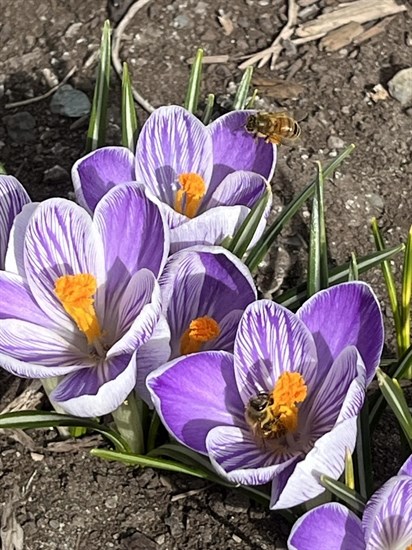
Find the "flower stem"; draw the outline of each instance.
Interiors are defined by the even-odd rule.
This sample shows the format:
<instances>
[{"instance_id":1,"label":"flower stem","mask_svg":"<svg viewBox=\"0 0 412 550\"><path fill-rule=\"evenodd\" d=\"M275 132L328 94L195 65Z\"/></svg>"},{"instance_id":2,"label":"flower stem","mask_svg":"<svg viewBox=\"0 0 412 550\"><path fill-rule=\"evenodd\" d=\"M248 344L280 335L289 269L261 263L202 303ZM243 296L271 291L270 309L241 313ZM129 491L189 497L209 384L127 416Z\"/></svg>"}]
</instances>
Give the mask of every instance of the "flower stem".
<instances>
[{"instance_id":1,"label":"flower stem","mask_svg":"<svg viewBox=\"0 0 412 550\"><path fill-rule=\"evenodd\" d=\"M144 436L142 424L143 403L136 395L134 391L132 391L126 400L112 413L117 429L129 445L132 452L138 454L144 454Z\"/></svg>"}]
</instances>

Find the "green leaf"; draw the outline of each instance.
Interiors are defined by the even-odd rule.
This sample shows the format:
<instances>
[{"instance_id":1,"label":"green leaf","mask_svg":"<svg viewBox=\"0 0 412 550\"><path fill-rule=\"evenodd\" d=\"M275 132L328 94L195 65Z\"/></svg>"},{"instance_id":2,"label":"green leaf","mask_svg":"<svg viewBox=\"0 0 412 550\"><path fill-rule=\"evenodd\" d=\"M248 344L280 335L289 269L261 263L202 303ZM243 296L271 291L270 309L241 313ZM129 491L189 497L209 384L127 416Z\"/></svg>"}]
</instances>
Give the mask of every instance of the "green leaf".
<instances>
[{"instance_id":1,"label":"green leaf","mask_svg":"<svg viewBox=\"0 0 412 550\"><path fill-rule=\"evenodd\" d=\"M377 375L378 383L382 393L388 404L394 413L404 433L408 443L412 450L412 417L404 395L399 383L396 379L392 379L379 368L377 370Z\"/></svg>"},{"instance_id":2,"label":"green leaf","mask_svg":"<svg viewBox=\"0 0 412 550\"><path fill-rule=\"evenodd\" d=\"M4 164L2 163L0 163L0 175L7 175L7 171Z\"/></svg>"},{"instance_id":3,"label":"green leaf","mask_svg":"<svg viewBox=\"0 0 412 550\"><path fill-rule=\"evenodd\" d=\"M348 281L355 281L359 279L359 271L356 256L352 251L351 255L351 259L349 265Z\"/></svg>"},{"instance_id":4,"label":"green leaf","mask_svg":"<svg viewBox=\"0 0 412 550\"><path fill-rule=\"evenodd\" d=\"M308 277L307 286L307 292L308 298L328 286L328 271L327 252L326 235L324 215L324 209L323 188L324 184L322 168L320 162L318 162L318 177L315 188L315 194L312 203L309 255Z\"/></svg>"},{"instance_id":5,"label":"green leaf","mask_svg":"<svg viewBox=\"0 0 412 550\"><path fill-rule=\"evenodd\" d=\"M208 94L206 102L206 107L203 116L202 121L204 125L208 125L211 119L213 113L213 109L215 100L215 95L213 94Z\"/></svg>"},{"instance_id":6,"label":"green leaf","mask_svg":"<svg viewBox=\"0 0 412 550\"><path fill-rule=\"evenodd\" d=\"M398 380L403 377L408 371L408 369L412 369L412 346L411 345L399 362L389 369L389 376ZM386 402L382 394L380 394L375 401L370 411L369 416L370 429L372 432L375 428L386 406Z\"/></svg>"},{"instance_id":7,"label":"green leaf","mask_svg":"<svg viewBox=\"0 0 412 550\"><path fill-rule=\"evenodd\" d=\"M203 53L203 49L199 48L196 55L195 60L192 66L188 87L184 104L184 106L189 112L193 113L197 112L200 91L201 79L202 75Z\"/></svg>"},{"instance_id":8,"label":"green leaf","mask_svg":"<svg viewBox=\"0 0 412 550\"><path fill-rule=\"evenodd\" d=\"M69 415L52 412L48 412L35 410L29 411L20 411L8 413L0 415L0 429L8 428L13 429L29 429L40 428L63 427L81 427L96 431L100 433L104 436L114 445L117 450L126 452L130 450L127 444L119 434L94 420L85 418L81 418Z\"/></svg>"},{"instance_id":9,"label":"green leaf","mask_svg":"<svg viewBox=\"0 0 412 550\"><path fill-rule=\"evenodd\" d=\"M69 427L69 432L72 438L77 438L81 437L87 433L87 428L83 427Z\"/></svg>"},{"instance_id":10,"label":"green leaf","mask_svg":"<svg viewBox=\"0 0 412 550\"><path fill-rule=\"evenodd\" d=\"M329 477L325 475L320 475L320 481L321 485L331 492L331 493L341 501L348 505L352 510L358 513L362 514L364 510L366 502L361 495L354 490L349 488L344 484Z\"/></svg>"},{"instance_id":11,"label":"green leaf","mask_svg":"<svg viewBox=\"0 0 412 550\"><path fill-rule=\"evenodd\" d=\"M363 257L358 260L358 269L359 273L363 273L378 265L384 260L389 259L398 253L404 251L404 245L402 244L394 247L389 248L382 252L375 252ZM307 297L307 285L304 283L284 293L280 296L275 300L291 310L296 309L306 301ZM348 280L350 266L349 262L330 270L328 285L331 286Z\"/></svg>"},{"instance_id":12,"label":"green leaf","mask_svg":"<svg viewBox=\"0 0 412 550\"><path fill-rule=\"evenodd\" d=\"M259 224L261 222L268 204L272 197L271 189L268 184L266 191L262 196L255 204L241 225L228 246L227 249L240 258L242 258L246 252L255 234Z\"/></svg>"},{"instance_id":13,"label":"green leaf","mask_svg":"<svg viewBox=\"0 0 412 550\"><path fill-rule=\"evenodd\" d=\"M265 256L281 231L286 224L299 210L306 201L314 195L317 179L316 177L309 185L308 184L294 200L285 207L280 215L277 219L265 232L254 247L245 262L251 271L254 271ZM329 164L323 170L323 175L324 179L330 177L343 161L347 157L353 152L355 147L353 144L348 147Z\"/></svg>"},{"instance_id":14,"label":"green leaf","mask_svg":"<svg viewBox=\"0 0 412 550\"><path fill-rule=\"evenodd\" d=\"M130 149L134 154L138 133L138 123L134 101L131 82L129 73L127 63L123 63L122 84L121 118L122 138L122 145Z\"/></svg>"},{"instance_id":15,"label":"green leaf","mask_svg":"<svg viewBox=\"0 0 412 550\"><path fill-rule=\"evenodd\" d=\"M402 338L401 331L401 318L398 301L395 281L389 261L382 262L381 267L385 282L392 312L394 320L396 334L398 353L399 357L403 352ZM386 248L377 223L377 221L374 217L371 222L371 226L376 248L378 251L382 251Z\"/></svg>"},{"instance_id":16,"label":"green leaf","mask_svg":"<svg viewBox=\"0 0 412 550\"><path fill-rule=\"evenodd\" d=\"M367 397L357 420L357 438L354 455L354 460L356 479L357 480L356 487L364 499L368 500L372 493L373 489L372 468L371 445L369 422L368 412L369 408Z\"/></svg>"},{"instance_id":17,"label":"green leaf","mask_svg":"<svg viewBox=\"0 0 412 550\"><path fill-rule=\"evenodd\" d=\"M254 89L252 95L247 103L245 107L245 109L252 109L254 108L258 93L258 89Z\"/></svg>"},{"instance_id":18,"label":"green leaf","mask_svg":"<svg viewBox=\"0 0 412 550\"><path fill-rule=\"evenodd\" d=\"M105 145L106 132L107 128L107 111L110 82L111 56L111 36L110 23L107 19L104 24L100 52L100 59L91 112L86 144L86 151L89 152Z\"/></svg>"},{"instance_id":19,"label":"green leaf","mask_svg":"<svg viewBox=\"0 0 412 550\"><path fill-rule=\"evenodd\" d=\"M403 270L401 300L401 309L400 314L401 326L402 352L411 346L411 306L412 284L412 225L408 235L405 252ZM405 374L407 378L412 379L412 369L409 369L408 373Z\"/></svg>"},{"instance_id":20,"label":"green leaf","mask_svg":"<svg viewBox=\"0 0 412 550\"><path fill-rule=\"evenodd\" d=\"M136 394L133 390L126 399L112 414L117 430L128 444L129 448L133 453L140 454L144 453L144 445L143 420L143 402Z\"/></svg>"},{"instance_id":21,"label":"green leaf","mask_svg":"<svg viewBox=\"0 0 412 550\"><path fill-rule=\"evenodd\" d=\"M355 489L354 470L352 455L349 449L346 449L345 460L345 484L349 489L353 490Z\"/></svg>"},{"instance_id":22,"label":"green leaf","mask_svg":"<svg viewBox=\"0 0 412 550\"><path fill-rule=\"evenodd\" d=\"M253 67L248 67L243 74L242 78L237 90L233 103L232 110L240 110L244 109L247 102L249 91L251 81L253 73Z\"/></svg>"}]
</instances>

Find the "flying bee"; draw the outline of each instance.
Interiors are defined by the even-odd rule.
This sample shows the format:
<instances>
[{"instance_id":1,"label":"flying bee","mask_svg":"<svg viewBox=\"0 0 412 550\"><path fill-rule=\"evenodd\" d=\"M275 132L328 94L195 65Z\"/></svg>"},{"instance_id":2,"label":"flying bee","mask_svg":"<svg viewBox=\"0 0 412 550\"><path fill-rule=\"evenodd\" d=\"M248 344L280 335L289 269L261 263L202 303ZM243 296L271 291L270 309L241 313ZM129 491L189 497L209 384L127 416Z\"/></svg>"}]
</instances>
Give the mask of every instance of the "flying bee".
<instances>
[{"instance_id":1,"label":"flying bee","mask_svg":"<svg viewBox=\"0 0 412 550\"><path fill-rule=\"evenodd\" d=\"M280 422L279 417L274 414L271 408L274 404L273 397L268 393L264 392L260 392L255 396L250 399L246 407L246 420L255 435L258 435L265 439L282 436L285 432L285 430Z\"/></svg>"},{"instance_id":2,"label":"flying bee","mask_svg":"<svg viewBox=\"0 0 412 550\"><path fill-rule=\"evenodd\" d=\"M257 138L264 138L266 143L271 143L279 145L285 140L295 140L301 135L301 129L297 121L296 121L286 112L266 112L262 111L249 116L246 123L246 130Z\"/></svg>"}]
</instances>

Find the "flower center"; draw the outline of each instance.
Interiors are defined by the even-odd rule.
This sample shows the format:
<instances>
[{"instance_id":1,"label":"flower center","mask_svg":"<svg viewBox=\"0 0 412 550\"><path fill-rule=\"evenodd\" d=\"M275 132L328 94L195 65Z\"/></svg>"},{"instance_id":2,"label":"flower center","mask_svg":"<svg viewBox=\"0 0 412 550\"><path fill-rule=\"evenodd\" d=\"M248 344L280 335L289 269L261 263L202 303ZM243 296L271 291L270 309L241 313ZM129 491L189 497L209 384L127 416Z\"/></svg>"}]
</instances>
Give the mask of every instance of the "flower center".
<instances>
[{"instance_id":1,"label":"flower center","mask_svg":"<svg viewBox=\"0 0 412 550\"><path fill-rule=\"evenodd\" d=\"M261 392L257 396L250 399L246 409L246 420L253 430L254 434L264 439L277 438L296 431L298 424L298 408L297 404L303 402L307 395L307 387L303 378L298 372L284 372L278 379L271 393Z\"/></svg>"},{"instance_id":2,"label":"flower center","mask_svg":"<svg viewBox=\"0 0 412 550\"><path fill-rule=\"evenodd\" d=\"M193 319L188 328L184 333L180 341L180 354L184 355L200 351L202 344L211 341L220 335L220 326L213 318L206 316Z\"/></svg>"},{"instance_id":3,"label":"flower center","mask_svg":"<svg viewBox=\"0 0 412 550\"><path fill-rule=\"evenodd\" d=\"M55 292L65 310L75 322L80 330L86 335L89 344L94 343L101 335L101 330L94 307L94 296L97 286L96 278L90 274L79 274L75 275L66 275L57 279L55 285Z\"/></svg>"},{"instance_id":4,"label":"flower center","mask_svg":"<svg viewBox=\"0 0 412 550\"><path fill-rule=\"evenodd\" d=\"M190 218L195 217L201 202L206 192L206 186L202 177L196 173L185 173L178 176L178 181L181 187L176 193L175 200L175 210L179 213L183 214Z\"/></svg>"}]
</instances>

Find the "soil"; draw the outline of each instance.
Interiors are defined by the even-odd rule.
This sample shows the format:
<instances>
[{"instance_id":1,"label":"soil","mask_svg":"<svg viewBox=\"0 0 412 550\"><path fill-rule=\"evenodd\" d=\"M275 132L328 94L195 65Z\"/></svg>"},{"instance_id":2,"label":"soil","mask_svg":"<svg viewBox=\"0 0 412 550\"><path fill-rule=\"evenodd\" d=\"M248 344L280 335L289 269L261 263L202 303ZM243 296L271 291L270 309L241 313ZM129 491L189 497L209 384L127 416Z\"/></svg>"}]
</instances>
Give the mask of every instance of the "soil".
<instances>
[{"instance_id":1,"label":"soil","mask_svg":"<svg viewBox=\"0 0 412 550\"><path fill-rule=\"evenodd\" d=\"M258 106L267 110L285 108L301 120L302 136L293 147L281 147L273 187L275 198L274 212L278 212L314 175L314 160L329 161L344 146L354 142L358 148L326 187L328 244L331 264L346 262L353 251L359 257L374 250L368 221L375 215L390 246L405 240L412 219L411 178L412 111L391 98L373 103L366 94L378 83L384 86L397 71L411 65L412 51L410 33L412 17L411 2L404 2L409 10L393 18L384 33L366 42L331 54L320 50L317 42L287 48L278 59L274 73L266 67L254 73L263 79L286 78L295 72L290 82L304 87L301 95L278 102L261 91ZM103 444L102 439L80 441L56 450L59 433L43 430L29 433L31 440L14 440L7 431L0 438L0 503L4 506L13 499L16 519L24 531L24 546L27 550L109 548L138 549L284 549L289 527L286 521L237 493L190 478L112 464L90 457L86 445ZM26 186L34 201L71 193L70 167L83 154L88 120L70 119L50 112L50 99L8 111L5 104L44 94L49 88L43 71L48 68L60 81L75 64L78 68L69 83L92 98L101 28L109 13L115 24L129 2L35 0L0 0L0 162ZM121 52L122 59L128 61L136 88L155 106L183 101L190 68L186 61L202 45L207 55L253 53L268 46L286 22L287 2L280 0L234 0L226 6L210 0L150 1L127 27ZM261 290L267 296L304 278L308 231L309 208L304 208L282 235L271 254L272 261L261 276ZM393 417L387 413L379 426L373 446L375 480L379 484L396 473L401 461L399 440ZM241 75L235 62L205 66L201 97L215 92L219 111L223 112ZM367 275L383 304L388 333L386 355L394 356L392 323L381 274L377 270ZM120 143L119 82L113 74L108 143ZM0 376L0 410L23 389L26 384L2 372ZM10 114L29 113L34 121L17 139L12 137ZM226 35L217 18L217 10L223 7L233 24L233 33ZM339 4L336 0L301 1L297 4L326 8ZM148 115L139 110L141 122Z\"/></svg>"}]
</instances>

